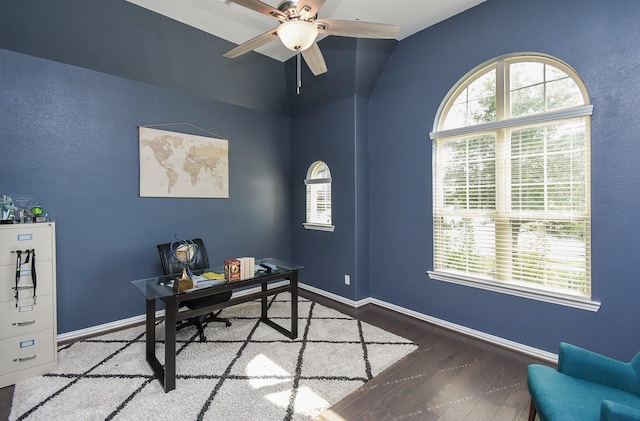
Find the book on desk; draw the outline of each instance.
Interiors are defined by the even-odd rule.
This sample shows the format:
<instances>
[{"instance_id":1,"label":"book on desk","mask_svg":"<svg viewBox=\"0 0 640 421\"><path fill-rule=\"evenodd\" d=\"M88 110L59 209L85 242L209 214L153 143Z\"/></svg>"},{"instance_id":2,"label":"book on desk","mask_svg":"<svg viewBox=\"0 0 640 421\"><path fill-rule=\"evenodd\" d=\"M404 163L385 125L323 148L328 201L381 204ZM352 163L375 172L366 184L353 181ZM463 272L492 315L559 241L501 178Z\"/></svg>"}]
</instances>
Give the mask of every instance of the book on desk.
<instances>
[{"instance_id":1,"label":"book on desk","mask_svg":"<svg viewBox=\"0 0 640 421\"><path fill-rule=\"evenodd\" d=\"M242 257L238 258L225 259L224 263L225 279L230 282L249 279L255 276L255 258L251 257Z\"/></svg>"}]
</instances>

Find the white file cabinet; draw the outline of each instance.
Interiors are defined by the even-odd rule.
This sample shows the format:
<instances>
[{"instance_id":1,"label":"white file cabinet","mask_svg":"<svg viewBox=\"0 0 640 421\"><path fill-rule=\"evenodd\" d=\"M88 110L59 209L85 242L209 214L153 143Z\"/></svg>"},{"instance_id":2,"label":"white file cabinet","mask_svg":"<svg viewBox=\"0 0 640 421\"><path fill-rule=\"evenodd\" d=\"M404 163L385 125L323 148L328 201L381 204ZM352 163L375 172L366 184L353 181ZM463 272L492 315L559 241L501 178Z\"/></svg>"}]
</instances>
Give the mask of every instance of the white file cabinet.
<instances>
[{"instance_id":1,"label":"white file cabinet","mask_svg":"<svg viewBox=\"0 0 640 421\"><path fill-rule=\"evenodd\" d=\"M4 387L33 376L40 375L57 370L56 276L55 225L52 221L44 223L0 225L0 387Z\"/></svg>"}]
</instances>

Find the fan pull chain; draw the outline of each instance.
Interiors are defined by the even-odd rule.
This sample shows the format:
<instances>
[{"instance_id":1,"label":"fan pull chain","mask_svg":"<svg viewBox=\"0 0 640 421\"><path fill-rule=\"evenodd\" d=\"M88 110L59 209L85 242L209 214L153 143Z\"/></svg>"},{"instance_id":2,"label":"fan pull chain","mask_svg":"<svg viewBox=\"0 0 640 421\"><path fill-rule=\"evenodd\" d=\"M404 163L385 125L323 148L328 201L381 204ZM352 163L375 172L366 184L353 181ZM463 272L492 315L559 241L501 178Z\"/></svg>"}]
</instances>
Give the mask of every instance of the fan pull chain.
<instances>
[{"instance_id":1,"label":"fan pull chain","mask_svg":"<svg viewBox=\"0 0 640 421\"><path fill-rule=\"evenodd\" d=\"M301 56L300 47L296 47L297 63L297 92L298 96L300 94L301 82Z\"/></svg>"}]
</instances>

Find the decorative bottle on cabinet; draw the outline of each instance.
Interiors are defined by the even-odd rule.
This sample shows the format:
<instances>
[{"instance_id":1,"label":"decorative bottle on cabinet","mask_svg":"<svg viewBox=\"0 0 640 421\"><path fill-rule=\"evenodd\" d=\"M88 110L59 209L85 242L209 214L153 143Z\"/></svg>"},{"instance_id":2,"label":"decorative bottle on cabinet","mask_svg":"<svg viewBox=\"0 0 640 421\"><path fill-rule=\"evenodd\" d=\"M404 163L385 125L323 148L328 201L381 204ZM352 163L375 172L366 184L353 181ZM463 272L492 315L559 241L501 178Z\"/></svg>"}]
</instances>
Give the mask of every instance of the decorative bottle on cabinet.
<instances>
[{"instance_id":1,"label":"decorative bottle on cabinet","mask_svg":"<svg viewBox=\"0 0 640 421\"><path fill-rule=\"evenodd\" d=\"M56 276L55 224L51 222L22 224L0 225L0 388L33 376L41 375L57 369Z\"/></svg>"}]
</instances>

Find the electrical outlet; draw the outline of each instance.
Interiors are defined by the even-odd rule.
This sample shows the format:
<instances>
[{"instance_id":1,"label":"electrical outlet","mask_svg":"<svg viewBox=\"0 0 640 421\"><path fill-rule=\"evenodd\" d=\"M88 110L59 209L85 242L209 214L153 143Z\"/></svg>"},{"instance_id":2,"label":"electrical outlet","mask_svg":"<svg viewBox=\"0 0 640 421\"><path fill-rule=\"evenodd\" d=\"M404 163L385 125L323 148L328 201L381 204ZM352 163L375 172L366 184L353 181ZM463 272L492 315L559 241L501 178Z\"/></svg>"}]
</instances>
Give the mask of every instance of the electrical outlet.
<instances>
[{"instance_id":1,"label":"electrical outlet","mask_svg":"<svg viewBox=\"0 0 640 421\"><path fill-rule=\"evenodd\" d=\"M350 285L350 275L345 275L345 276L344 280L346 285Z\"/></svg>"}]
</instances>

